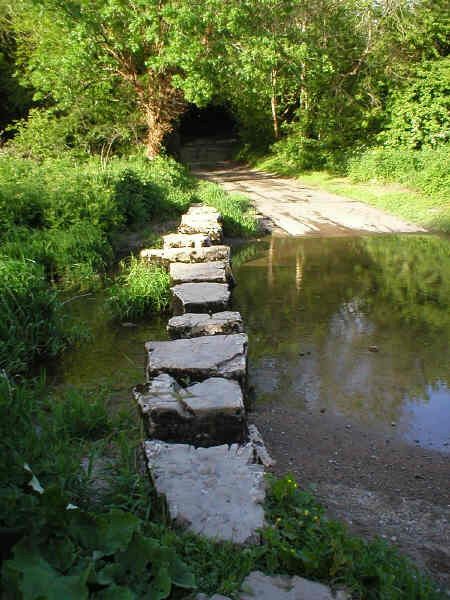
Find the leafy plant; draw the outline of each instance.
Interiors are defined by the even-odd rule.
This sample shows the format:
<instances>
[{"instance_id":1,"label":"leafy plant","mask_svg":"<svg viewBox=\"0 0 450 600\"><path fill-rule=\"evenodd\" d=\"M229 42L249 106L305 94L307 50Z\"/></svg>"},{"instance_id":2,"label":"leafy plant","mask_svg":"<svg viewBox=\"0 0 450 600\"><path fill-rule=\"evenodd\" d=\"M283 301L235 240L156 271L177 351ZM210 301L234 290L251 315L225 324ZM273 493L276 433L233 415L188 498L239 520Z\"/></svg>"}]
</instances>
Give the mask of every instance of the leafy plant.
<instances>
[{"instance_id":1,"label":"leafy plant","mask_svg":"<svg viewBox=\"0 0 450 600\"><path fill-rule=\"evenodd\" d=\"M194 578L173 547L166 545L163 541L143 534L141 520L134 515L117 509L98 515L81 510L67 502L67 498L59 488L42 489L37 479L33 476L33 487L39 498L41 521L15 545L12 551L13 557L4 563L2 571L5 599L37 600L42 598L58 600L63 597L68 600L75 600L92 598L133 600L147 595L158 600L168 599L173 586L191 589L195 588Z\"/></svg>"},{"instance_id":2,"label":"leafy plant","mask_svg":"<svg viewBox=\"0 0 450 600\"><path fill-rule=\"evenodd\" d=\"M163 311L168 307L169 299L170 277L165 269L154 266L149 266L143 261L131 255L130 260L121 262L121 272L116 281L108 290L108 304L117 319L130 319L142 317L146 313Z\"/></svg>"}]
</instances>

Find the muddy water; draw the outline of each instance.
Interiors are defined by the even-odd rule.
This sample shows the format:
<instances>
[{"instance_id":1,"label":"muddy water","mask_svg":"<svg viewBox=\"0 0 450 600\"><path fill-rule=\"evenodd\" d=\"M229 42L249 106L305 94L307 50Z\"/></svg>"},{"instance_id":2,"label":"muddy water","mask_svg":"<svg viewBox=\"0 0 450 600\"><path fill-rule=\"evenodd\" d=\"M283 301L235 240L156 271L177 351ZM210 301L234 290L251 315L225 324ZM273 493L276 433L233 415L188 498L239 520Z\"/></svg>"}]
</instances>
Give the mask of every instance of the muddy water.
<instances>
[{"instance_id":1,"label":"muddy water","mask_svg":"<svg viewBox=\"0 0 450 600\"><path fill-rule=\"evenodd\" d=\"M302 411L340 414L349 419L394 433L413 444L448 452L450 439L450 239L427 235L398 235L343 238L309 238L275 237L240 248L234 253L233 270L238 284L234 292L234 309L241 310L249 337L249 378L254 390L256 408L266 402L288 405Z\"/></svg>"}]
</instances>

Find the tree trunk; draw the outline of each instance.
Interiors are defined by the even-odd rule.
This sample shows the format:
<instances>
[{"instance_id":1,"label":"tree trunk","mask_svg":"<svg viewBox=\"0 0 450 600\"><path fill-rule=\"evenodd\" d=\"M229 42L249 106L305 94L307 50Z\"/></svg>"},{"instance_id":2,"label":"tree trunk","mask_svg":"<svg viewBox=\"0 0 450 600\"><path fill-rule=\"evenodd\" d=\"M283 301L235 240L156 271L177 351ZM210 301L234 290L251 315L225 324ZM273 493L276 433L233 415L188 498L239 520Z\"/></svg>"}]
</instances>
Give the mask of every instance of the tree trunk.
<instances>
[{"instance_id":1,"label":"tree trunk","mask_svg":"<svg viewBox=\"0 0 450 600\"><path fill-rule=\"evenodd\" d=\"M147 136L145 141L146 143L146 157L150 160L158 156L161 150L162 142L165 134L172 130L172 126L169 122L163 123L158 117L157 112L147 107L146 116L146 122L148 130Z\"/></svg>"},{"instance_id":2,"label":"tree trunk","mask_svg":"<svg viewBox=\"0 0 450 600\"><path fill-rule=\"evenodd\" d=\"M148 130L146 141L146 157L153 160L161 151L162 142L166 134L170 133L173 129L173 125L180 116L186 109L187 104L184 99L182 91L171 86L171 76L167 74L161 74L156 77L151 77L148 92L147 101L141 102L145 113L145 120Z\"/></svg>"},{"instance_id":3,"label":"tree trunk","mask_svg":"<svg viewBox=\"0 0 450 600\"><path fill-rule=\"evenodd\" d=\"M276 86L277 80L277 72L274 68L271 73L272 87L271 106L272 110L273 126L275 139L277 140L280 138L278 117L277 114Z\"/></svg>"}]
</instances>

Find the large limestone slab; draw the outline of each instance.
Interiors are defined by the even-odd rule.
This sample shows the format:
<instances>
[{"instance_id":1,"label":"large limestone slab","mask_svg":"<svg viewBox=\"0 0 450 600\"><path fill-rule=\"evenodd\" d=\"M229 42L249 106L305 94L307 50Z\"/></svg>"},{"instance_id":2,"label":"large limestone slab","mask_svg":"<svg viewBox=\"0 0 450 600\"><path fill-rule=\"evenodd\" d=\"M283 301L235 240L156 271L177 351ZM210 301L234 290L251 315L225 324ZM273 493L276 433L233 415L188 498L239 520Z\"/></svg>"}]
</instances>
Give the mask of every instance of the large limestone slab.
<instances>
[{"instance_id":1,"label":"large limestone slab","mask_svg":"<svg viewBox=\"0 0 450 600\"><path fill-rule=\"evenodd\" d=\"M257 543L259 539L258 529L264 527L264 513L262 505L265 494L264 470L262 466L254 463L254 451L252 445L224 445L207 448L197 448L183 444L169 444L158 441L146 441L144 445L149 470L158 494L165 496L170 516L177 524L184 525L199 534L218 540L230 540L236 543Z\"/></svg>"},{"instance_id":2,"label":"large limestone slab","mask_svg":"<svg viewBox=\"0 0 450 600\"><path fill-rule=\"evenodd\" d=\"M215 262L195 263L171 263L169 271L173 285L185 283L226 283L231 281L232 277L231 269L228 262L216 261Z\"/></svg>"},{"instance_id":3,"label":"large limestone slab","mask_svg":"<svg viewBox=\"0 0 450 600\"><path fill-rule=\"evenodd\" d=\"M183 388L169 374L161 374L144 385L136 386L132 392L139 406L146 430L150 438L171 442L193 443L197 446L208 446L243 441L247 431L242 391L237 381L215 377Z\"/></svg>"},{"instance_id":4,"label":"large limestone slab","mask_svg":"<svg viewBox=\"0 0 450 600\"><path fill-rule=\"evenodd\" d=\"M169 248L164 250L164 257L170 262L197 263L216 261L224 261L228 263L230 262L230 250L229 246L223 245L215 245L217 246L201 247L175 248Z\"/></svg>"},{"instance_id":5,"label":"large limestone slab","mask_svg":"<svg viewBox=\"0 0 450 600\"><path fill-rule=\"evenodd\" d=\"M206 247L211 246L211 239L205 234L179 234L168 234L163 237L163 248L166 250L172 248L195 248Z\"/></svg>"},{"instance_id":6,"label":"large limestone slab","mask_svg":"<svg viewBox=\"0 0 450 600\"><path fill-rule=\"evenodd\" d=\"M158 342L146 342L145 347L148 354L147 371L147 381L162 373L167 373L180 381L198 382L213 377L223 377L238 381L244 390L246 381L248 336L245 334L206 336L197 338Z\"/></svg>"},{"instance_id":7,"label":"large limestone slab","mask_svg":"<svg viewBox=\"0 0 450 600\"><path fill-rule=\"evenodd\" d=\"M239 595L240 600L276 600L350 600L350 595L342 590L338 592L335 596L329 587L323 584L305 579L297 576L291 577L282 575L278 576L267 576L260 572L256 571L249 574L242 584L242 590Z\"/></svg>"},{"instance_id":8,"label":"large limestone slab","mask_svg":"<svg viewBox=\"0 0 450 600\"><path fill-rule=\"evenodd\" d=\"M231 293L228 285L221 283L185 283L176 285L171 288L172 300L172 307L174 314L178 315L188 313L207 313L227 310L231 297Z\"/></svg>"},{"instance_id":9,"label":"large limestone slab","mask_svg":"<svg viewBox=\"0 0 450 600\"><path fill-rule=\"evenodd\" d=\"M168 322L167 329L169 336L173 339L190 338L208 335L218 335L238 333L244 333L242 317L239 312L224 311L212 314L213 315L189 313L179 316L172 317Z\"/></svg>"},{"instance_id":10,"label":"large limestone slab","mask_svg":"<svg viewBox=\"0 0 450 600\"><path fill-rule=\"evenodd\" d=\"M186 214L192 215L193 214L198 215L196 214L203 215L212 215L217 216L220 222L222 221L222 216L220 212L214 207L203 203L193 203L189 208Z\"/></svg>"},{"instance_id":11,"label":"large limestone slab","mask_svg":"<svg viewBox=\"0 0 450 600\"><path fill-rule=\"evenodd\" d=\"M169 268L170 262L165 255L165 251L161 249L144 249L140 251L140 258L145 261L150 265L154 265L166 268L167 269Z\"/></svg>"},{"instance_id":12,"label":"large limestone slab","mask_svg":"<svg viewBox=\"0 0 450 600\"><path fill-rule=\"evenodd\" d=\"M296 576L291 577L286 575L281 575L269 576L255 570L247 576L243 582L241 591L238 596L239 600L350 600L351 596L347 591L339 590L334 594L328 586ZM230 600L229 598L218 595L213 595L210 599L204 594L197 594L196 600Z\"/></svg>"},{"instance_id":13,"label":"large limestone slab","mask_svg":"<svg viewBox=\"0 0 450 600\"><path fill-rule=\"evenodd\" d=\"M187 213L182 216L180 225L177 232L186 234L201 233L208 235L213 242L220 242L223 236L222 223L222 217L220 213L211 207L201 207L199 208L191 207Z\"/></svg>"}]
</instances>

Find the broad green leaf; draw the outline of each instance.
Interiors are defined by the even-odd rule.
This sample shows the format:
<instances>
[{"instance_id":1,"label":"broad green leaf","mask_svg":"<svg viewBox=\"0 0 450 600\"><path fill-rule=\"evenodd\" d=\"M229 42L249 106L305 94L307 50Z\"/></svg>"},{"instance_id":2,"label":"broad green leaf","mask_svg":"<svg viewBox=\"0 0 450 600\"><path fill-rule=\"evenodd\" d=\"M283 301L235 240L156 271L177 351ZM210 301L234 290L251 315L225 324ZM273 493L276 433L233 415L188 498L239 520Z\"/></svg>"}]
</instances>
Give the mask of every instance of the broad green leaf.
<instances>
[{"instance_id":1,"label":"broad green leaf","mask_svg":"<svg viewBox=\"0 0 450 600\"><path fill-rule=\"evenodd\" d=\"M14 559L7 562L8 568L21 573L20 589L23 595L23 600L37 600L43 598L50 600L87 600L89 593L85 582L86 578L85 574L73 576L65 576L60 574L42 557L37 547L24 538L14 549Z\"/></svg>"},{"instance_id":2,"label":"broad green leaf","mask_svg":"<svg viewBox=\"0 0 450 600\"><path fill-rule=\"evenodd\" d=\"M124 551L127 547L131 540L133 535L138 529L140 525L140 521L138 517L130 513L126 513L119 510L111 510L109 514L101 515L97 518L98 528L98 538L97 549L102 550L107 554L111 554L119 550Z\"/></svg>"},{"instance_id":3,"label":"broad green leaf","mask_svg":"<svg viewBox=\"0 0 450 600\"><path fill-rule=\"evenodd\" d=\"M122 566L116 562L114 562L106 565L102 570L98 572L96 580L98 584L103 585L107 585L111 584L124 574L124 570Z\"/></svg>"},{"instance_id":4,"label":"broad green leaf","mask_svg":"<svg viewBox=\"0 0 450 600\"><path fill-rule=\"evenodd\" d=\"M146 569L148 563L152 563L159 558L158 552L160 548L160 543L154 539L146 537L140 534L135 534L126 551L117 555L117 559L122 565L124 569L137 573L141 572Z\"/></svg>"},{"instance_id":5,"label":"broad green leaf","mask_svg":"<svg viewBox=\"0 0 450 600\"><path fill-rule=\"evenodd\" d=\"M169 571L173 584L177 585L177 586L189 589L195 589L196 587L195 578L193 574L189 569L185 563L177 556L170 566Z\"/></svg>"},{"instance_id":6,"label":"broad green leaf","mask_svg":"<svg viewBox=\"0 0 450 600\"><path fill-rule=\"evenodd\" d=\"M153 581L151 585L150 592L150 596L151 600L162 600L166 599L169 595L171 590L171 580L168 567L162 564L159 568Z\"/></svg>"},{"instance_id":7,"label":"broad green leaf","mask_svg":"<svg viewBox=\"0 0 450 600\"><path fill-rule=\"evenodd\" d=\"M93 597L93 599L98 600L137 600L136 596L129 588L121 587L115 585L111 585L111 586L97 593Z\"/></svg>"}]
</instances>

